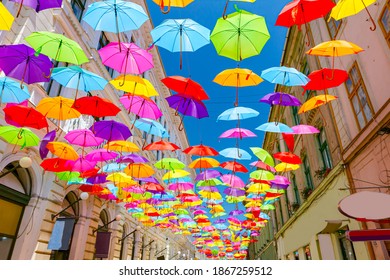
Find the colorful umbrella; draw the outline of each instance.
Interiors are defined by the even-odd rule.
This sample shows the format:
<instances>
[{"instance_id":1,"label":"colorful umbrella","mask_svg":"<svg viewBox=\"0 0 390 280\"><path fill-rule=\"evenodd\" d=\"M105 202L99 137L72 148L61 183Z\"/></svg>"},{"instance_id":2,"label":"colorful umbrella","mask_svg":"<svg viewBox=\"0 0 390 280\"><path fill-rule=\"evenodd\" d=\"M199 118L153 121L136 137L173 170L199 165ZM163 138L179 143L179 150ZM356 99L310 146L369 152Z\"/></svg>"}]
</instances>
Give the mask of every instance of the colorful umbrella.
<instances>
[{"instance_id":1,"label":"colorful umbrella","mask_svg":"<svg viewBox=\"0 0 390 280\"><path fill-rule=\"evenodd\" d=\"M307 125L295 125L297 126L292 126L291 128L293 131L294 132L290 134L309 134L320 133L320 130L319 130L313 126Z\"/></svg>"},{"instance_id":2,"label":"colorful umbrella","mask_svg":"<svg viewBox=\"0 0 390 280\"><path fill-rule=\"evenodd\" d=\"M274 166L275 165L273 157L265 150L261 148L257 147L250 147L250 148L254 155L260 159L261 161L270 166Z\"/></svg>"},{"instance_id":3,"label":"colorful umbrella","mask_svg":"<svg viewBox=\"0 0 390 280\"><path fill-rule=\"evenodd\" d=\"M89 24L93 29L102 31L111 32L118 34L118 41L120 45L120 33L122 32L139 29L145 21L149 19L142 6L134 3L120 0L104 0L106 1L101 1L90 4L83 18L83 20Z\"/></svg>"},{"instance_id":4,"label":"colorful umbrella","mask_svg":"<svg viewBox=\"0 0 390 280\"><path fill-rule=\"evenodd\" d=\"M261 77L266 80L272 83L279 84L287 86L302 86L306 85L309 81L309 78L294 68L293 68L282 66L278 67L272 67L262 71Z\"/></svg>"},{"instance_id":5,"label":"colorful umbrella","mask_svg":"<svg viewBox=\"0 0 390 280\"><path fill-rule=\"evenodd\" d=\"M42 113L45 117L52 118L58 120L65 120L80 117L81 114L76 110L72 108L74 100L60 96L56 97L48 97L41 99L41 100L36 107L37 110Z\"/></svg>"},{"instance_id":6,"label":"colorful umbrella","mask_svg":"<svg viewBox=\"0 0 390 280\"><path fill-rule=\"evenodd\" d=\"M141 118L136 120L134 124L136 128L149 134L155 135L161 137L167 137L169 136L165 128L159 123L153 120L145 118ZM147 136L146 135L142 148L144 148L145 147L146 141Z\"/></svg>"},{"instance_id":7,"label":"colorful umbrella","mask_svg":"<svg viewBox=\"0 0 390 280\"><path fill-rule=\"evenodd\" d=\"M146 158L137 154L127 154L129 155L122 156L118 158L117 162L120 163L145 163L150 161ZM152 182L154 182L153 180Z\"/></svg>"},{"instance_id":8,"label":"colorful umbrella","mask_svg":"<svg viewBox=\"0 0 390 280\"><path fill-rule=\"evenodd\" d=\"M276 170L271 166L267 164L260 160L258 161L253 162L249 165L259 168L257 169L262 169L273 172L276 172ZM273 159L272 160L273 162Z\"/></svg>"},{"instance_id":9,"label":"colorful umbrella","mask_svg":"<svg viewBox=\"0 0 390 280\"><path fill-rule=\"evenodd\" d=\"M119 140L115 140L117 141L109 141L103 148L108 150L117 151L121 153L126 152L128 153L137 152L140 150L138 146L135 144L129 141ZM138 158L137 162L146 162L148 161L140 160L142 158L138 157L137 160ZM120 132L125 136L127 135L126 132ZM127 126L126 129L128 129Z\"/></svg>"},{"instance_id":10,"label":"colorful umbrella","mask_svg":"<svg viewBox=\"0 0 390 280\"><path fill-rule=\"evenodd\" d=\"M324 90L330 88L336 87L340 85L345 82L348 78L348 74L346 71L338 69L332 69L324 68L322 69L311 72L307 77L311 80L304 86L303 87L305 91L302 93L304 94L306 90ZM334 76L331 80L327 78L331 76L333 70Z\"/></svg>"},{"instance_id":11,"label":"colorful umbrella","mask_svg":"<svg viewBox=\"0 0 390 280\"><path fill-rule=\"evenodd\" d=\"M236 12L227 16L225 20L224 18L219 18L214 28L210 37L218 54L232 59L238 61L240 61L246 58L259 54L270 37L264 17L253 14L244 10L240 10L236 7Z\"/></svg>"},{"instance_id":12,"label":"colorful umbrella","mask_svg":"<svg viewBox=\"0 0 390 280\"><path fill-rule=\"evenodd\" d=\"M207 109L203 102L197 99L192 98L181 94L178 94L167 97L166 99L170 107L176 110L175 114L182 113L181 121L178 128L181 132L184 128L183 121L185 116L189 116L194 117L199 119L204 118L209 116Z\"/></svg>"},{"instance_id":13,"label":"colorful umbrella","mask_svg":"<svg viewBox=\"0 0 390 280\"><path fill-rule=\"evenodd\" d=\"M181 149L180 147L173 143L161 140L156 142L151 143L146 146L145 146L143 150L152 150L165 151L163 150L173 151Z\"/></svg>"},{"instance_id":14,"label":"colorful umbrella","mask_svg":"<svg viewBox=\"0 0 390 280\"><path fill-rule=\"evenodd\" d=\"M197 50L205 45L209 44L210 36L210 30L190 19L167 19L160 24L151 31L151 35L153 39L153 44L166 49L171 52L180 52L180 69L182 69L182 52L193 52Z\"/></svg>"},{"instance_id":15,"label":"colorful umbrella","mask_svg":"<svg viewBox=\"0 0 390 280\"><path fill-rule=\"evenodd\" d=\"M271 93L266 95L262 98L261 97L260 102L266 103L272 106L276 105L287 106L300 106L301 104L300 100L294 96L286 93L276 92L275 93Z\"/></svg>"},{"instance_id":16,"label":"colorful umbrella","mask_svg":"<svg viewBox=\"0 0 390 280\"><path fill-rule=\"evenodd\" d=\"M39 153L42 160L43 159L47 157L49 151L46 146L48 143L54 141L54 140L56 137L56 131L54 130L48 133L42 138L39 149Z\"/></svg>"},{"instance_id":17,"label":"colorful umbrella","mask_svg":"<svg viewBox=\"0 0 390 280\"><path fill-rule=\"evenodd\" d=\"M198 169L199 168L200 170L204 169L217 167L219 166L219 162L216 160L212 158L205 157L201 157L191 162L188 166L190 168Z\"/></svg>"},{"instance_id":18,"label":"colorful umbrella","mask_svg":"<svg viewBox=\"0 0 390 280\"><path fill-rule=\"evenodd\" d=\"M271 172L264 170L257 170L250 173L250 177L256 179L256 180L260 180L265 181L272 180L276 177Z\"/></svg>"},{"instance_id":19,"label":"colorful umbrella","mask_svg":"<svg viewBox=\"0 0 390 280\"><path fill-rule=\"evenodd\" d=\"M61 142L49 142L46 146L46 147L52 154L57 156L59 158L73 161L78 159L80 157L79 156L73 148L73 147L65 143Z\"/></svg>"},{"instance_id":20,"label":"colorful umbrella","mask_svg":"<svg viewBox=\"0 0 390 280\"><path fill-rule=\"evenodd\" d=\"M89 71L85 70L78 66L71 66L67 67L60 67L54 68L52 74L51 78L60 84L66 87L76 89L75 100L78 95L78 90L83 90L81 91L88 92L94 90L103 90L108 82L101 77Z\"/></svg>"},{"instance_id":21,"label":"colorful umbrella","mask_svg":"<svg viewBox=\"0 0 390 280\"><path fill-rule=\"evenodd\" d=\"M219 137L220 138L241 138L239 139L250 137L256 137L258 136L251 131L247 129L239 128L232 128L234 129L230 129L222 133Z\"/></svg>"},{"instance_id":22,"label":"colorful umbrella","mask_svg":"<svg viewBox=\"0 0 390 280\"><path fill-rule=\"evenodd\" d=\"M214 78L213 82L225 86L236 87L236 99L234 105L236 108L238 105L238 88L240 87L255 86L259 84L263 81L260 77L251 70L247 69L236 68L234 69L228 69L221 72Z\"/></svg>"},{"instance_id":23,"label":"colorful umbrella","mask_svg":"<svg viewBox=\"0 0 390 280\"><path fill-rule=\"evenodd\" d=\"M155 163L154 166L159 169L165 169L172 170L181 169L185 168L186 165L182 162L175 158L164 158Z\"/></svg>"},{"instance_id":24,"label":"colorful umbrella","mask_svg":"<svg viewBox=\"0 0 390 280\"><path fill-rule=\"evenodd\" d=\"M11 29L14 19L14 18L12 15L0 1L0 30L7 30L7 31Z\"/></svg>"},{"instance_id":25,"label":"colorful umbrella","mask_svg":"<svg viewBox=\"0 0 390 280\"><path fill-rule=\"evenodd\" d=\"M247 152L244 150L236 148L227 148L219 152L219 154L225 157L230 158L244 160L249 160L251 159L251 155Z\"/></svg>"},{"instance_id":26,"label":"colorful umbrella","mask_svg":"<svg viewBox=\"0 0 390 280\"><path fill-rule=\"evenodd\" d=\"M10 45L0 46L0 67L8 77L12 77L21 81L21 89L24 82L28 84L36 83L41 82L49 82L50 70L53 65L49 58L42 54L37 55L34 49L26 45L22 44L16 45Z\"/></svg>"},{"instance_id":27,"label":"colorful umbrella","mask_svg":"<svg viewBox=\"0 0 390 280\"><path fill-rule=\"evenodd\" d=\"M58 158L48 158L50 159L45 159L41 162L40 166L46 171L56 172L60 172L71 171L71 167L68 160L66 160Z\"/></svg>"},{"instance_id":28,"label":"colorful umbrella","mask_svg":"<svg viewBox=\"0 0 390 280\"><path fill-rule=\"evenodd\" d=\"M189 147L184 150L183 149L183 153L190 155L196 155L201 157L206 156L216 156L219 154L216 150L211 147L201 144L200 145L192 146Z\"/></svg>"},{"instance_id":29,"label":"colorful umbrella","mask_svg":"<svg viewBox=\"0 0 390 280\"><path fill-rule=\"evenodd\" d=\"M76 130L73 130L67 133L64 137L70 144L76 145L84 147L89 147L98 146L103 143L104 139L102 138L96 137L93 133L93 132L87 129L80 129Z\"/></svg>"},{"instance_id":30,"label":"colorful umbrella","mask_svg":"<svg viewBox=\"0 0 390 280\"><path fill-rule=\"evenodd\" d=\"M229 161L221 163L220 166L221 167L225 169L233 171L233 173L238 172L247 173L248 171L248 170L245 166L240 163L239 163L234 160L235 161Z\"/></svg>"},{"instance_id":31,"label":"colorful umbrella","mask_svg":"<svg viewBox=\"0 0 390 280\"><path fill-rule=\"evenodd\" d=\"M110 101L110 100L96 96L87 96L80 98L76 99L73 104L72 107L82 114L89 115L98 118L109 116L115 116L122 110Z\"/></svg>"},{"instance_id":32,"label":"colorful umbrella","mask_svg":"<svg viewBox=\"0 0 390 280\"><path fill-rule=\"evenodd\" d=\"M85 157L85 159L89 161L94 161L99 162L104 161L108 161L116 158L118 155L117 153L112 151L108 151L107 149L99 149L89 152Z\"/></svg>"},{"instance_id":33,"label":"colorful umbrella","mask_svg":"<svg viewBox=\"0 0 390 280\"><path fill-rule=\"evenodd\" d=\"M281 163L280 163L275 166L275 170L278 172L286 172L296 170L300 167L299 164L292 164L284 162L283 162Z\"/></svg>"},{"instance_id":34,"label":"colorful umbrella","mask_svg":"<svg viewBox=\"0 0 390 280\"><path fill-rule=\"evenodd\" d=\"M99 121L94 123L90 128L90 129L94 134L96 136L104 139L110 142L110 141L119 140L125 140L129 138L132 134L127 126L119 122L112 120L102 120L104 121Z\"/></svg>"},{"instance_id":35,"label":"colorful umbrella","mask_svg":"<svg viewBox=\"0 0 390 280\"><path fill-rule=\"evenodd\" d=\"M10 0L11 2L15 2L20 4L19 9L17 13L17 17L19 16L22 6L25 5L36 10L36 12L39 12L43 10L55 8L61 8L62 4L62 0Z\"/></svg>"},{"instance_id":36,"label":"colorful umbrella","mask_svg":"<svg viewBox=\"0 0 390 280\"><path fill-rule=\"evenodd\" d=\"M153 0L153 2L159 5L162 13L165 14L169 13L171 7L184 7L193 2L195 0ZM167 6L167 10L164 10L164 7Z\"/></svg>"},{"instance_id":37,"label":"colorful umbrella","mask_svg":"<svg viewBox=\"0 0 390 280\"><path fill-rule=\"evenodd\" d=\"M265 123L256 128L256 130L259 130L267 132L280 133L290 133L294 131L291 128L284 124L279 122L268 122L266 123Z\"/></svg>"},{"instance_id":38,"label":"colorful umbrella","mask_svg":"<svg viewBox=\"0 0 390 280\"><path fill-rule=\"evenodd\" d=\"M241 120L249 118L257 117L259 114L259 112L253 109L246 107L233 107L235 108L228 109L226 110L217 117L217 121L220 120L230 121L231 120Z\"/></svg>"},{"instance_id":39,"label":"colorful umbrella","mask_svg":"<svg viewBox=\"0 0 390 280\"><path fill-rule=\"evenodd\" d=\"M324 94L326 95L321 95L315 96L306 101L300 108L298 112L298 114L304 113L308 111L318 107L327 103L333 100L337 99L337 97L332 95Z\"/></svg>"},{"instance_id":40,"label":"colorful umbrella","mask_svg":"<svg viewBox=\"0 0 390 280\"><path fill-rule=\"evenodd\" d=\"M208 169L196 175L195 181L204 180L205 180L222 176L222 173L216 170L210 169Z\"/></svg>"},{"instance_id":41,"label":"colorful umbrella","mask_svg":"<svg viewBox=\"0 0 390 280\"><path fill-rule=\"evenodd\" d=\"M30 94L27 88L23 88L23 89L20 88L20 84L11 79L10 79L6 77L0 77L0 90L1 88L0 95L1 103L20 103L30 98Z\"/></svg>"},{"instance_id":42,"label":"colorful umbrella","mask_svg":"<svg viewBox=\"0 0 390 280\"><path fill-rule=\"evenodd\" d=\"M376 29L376 25L375 21L370 13L367 8L370 5L376 2L375 0L341 0L337 2L337 4L332 10L330 14L329 19L333 17L336 21L341 19L347 17L354 15L365 9L373 25L370 29L371 31L375 31Z\"/></svg>"},{"instance_id":43,"label":"colorful umbrella","mask_svg":"<svg viewBox=\"0 0 390 280\"><path fill-rule=\"evenodd\" d=\"M143 178L152 176L155 172L154 171L150 166L143 163L131 163L125 168L124 172L130 176L136 177L139 178Z\"/></svg>"},{"instance_id":44,"label":"colorful umbrella","mask_svg":"<svg viewBox=\"0 0 390 280\"><path fill-rule=\"evenodd\" d=\"M148 80L138 76L130 75L121 75L110 81L110 85L111 83L116 89L121 90L125 92L129 92L132 95L138 95L148 97L157 96L159 95L152 84Z\"/></svg>"},{"instance_id":45,"label":"colorful umbrella","mask_svg":"<svg viewBox=\"0 0 390 280\"><path fill-rule=\"evenodd\" d=\"M180 94L182 94L195 99L201 100L205 100L209 99L209 97L200 84L194 81L189 78L187 78L180 76L170 76L161 80L164 84L166 86L170 89Z\"/></svg>"},{"instance_id":46,"label":"colorful umbrella","mask_svg":"<svg viewBox=\"0 0 390 280\"><path fill-rule=\"evenodd\" d=\"M0 137L2 137L8 143L21 146L21 149L26 148L24 147L36 146L39 144L40 140L32 131L27 128L19 128L12 126L1 126L0 129Z\"/></svg>"},{"instance_id":47,"label":"colorful umbrella","mask_svg":"<svg viewBox=\"0 0 390 280\"><path fill-rule=\"evenodd\" d=\"M274 159L277 159L285 163L294 164L301 164L302 162L299 156L296 155L290 152L279 152L274 154L273 155Z\"/></svg>"},{"instance_id":48,"label":"colorful umbrella","mask_svg":"<svg viewBox=\"0 0 390 280\"><path fill-rule=\"evenodd\" d=\"M129 113L131 112L142 118L147 118L151 119L156 120L162 116L162 112L161 111L153 100L148 97L135 95L126 94L126 95L121 96L120 101L128 112Z\"/></svg>"},{"instance_id":49,"label":"colorful umbrella","mask_svg":"<svg viewBox=\"0 0 390 280\"><path fill-rule=\"evenodd\" d=\"M46 118L39 112L33 108L29 108L24 106L18 105L13 106L9 107L3 109L7 119L7 121L11 120L14 126L23 127L29 127L37 129L48 128L48 124Z\"/></svg>"}]
</instances>

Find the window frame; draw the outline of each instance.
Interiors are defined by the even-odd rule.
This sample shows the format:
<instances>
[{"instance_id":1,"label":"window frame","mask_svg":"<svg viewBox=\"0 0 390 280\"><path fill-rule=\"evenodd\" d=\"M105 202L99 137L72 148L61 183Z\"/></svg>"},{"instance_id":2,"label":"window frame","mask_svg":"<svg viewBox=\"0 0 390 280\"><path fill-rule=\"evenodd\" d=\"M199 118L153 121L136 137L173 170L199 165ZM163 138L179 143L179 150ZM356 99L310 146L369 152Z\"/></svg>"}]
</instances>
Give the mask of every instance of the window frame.
<instances>
[{"instance_id":1,"label":"window frame","mask_svg":"<svg viewBox=\"0 0 390 280\"><path fill-rule=\"evenodd\" d=\"M310 169L310 165L308 161L308 157L305 155L302 161L303 163L303 169L306 185L307 188L314 190L315 187L314 186L313 180Z\"/></svg>"},{"instance_id":2,"label":"window frame","mask_svg":"<svg viewBox=\"0 0 390 280\"><path fill-rule=\"evenodd\" d=\"M384 17L386 9L390 17L390 0L388 0L384 5L383 10L382 10L378 19L378 22L383 34L388 45L390 48L390 30L388 31L386 31L384 24L383 26L382 18Z\"/></svg>"},{"instance_id":3,"label":"window frame","mask_svg":"<svg viewBox=\"0 0 390 280\"><path fill-rule=\"evenodd\" d=\"M330 13L332 12L329 12L324 18L325 24L327 28L329 35L332 40L336 38L339 33L340 30L343 23L343 21L342 19L338 20L338 21L333 18L330 17ZM332 36L331 30L330 26L332 23L335 28L335 33L333 37ZM337 3L333 0L331 1L334 2L335 4ZM337 22L339 23L337 27Z\"/></svg>"},{"instance_id":4,"label":"window frame","mask_svg":"<svg viewBox=\"0 0 390 280\"><path fill-rule=\"evenodd\" d=\"M71 0L70 3L73 12L75 16L78 20L80 23L82 20L84 12L86 9L86 4L87 0ZM79 16L77 16L74 9L76 8L79 8L81 12Z\"/></svg>"},{"instance_id":5,"label":"window frame","mask_svg":"<svg viewBox=\"0 0 390 280\"><path fill-rule=\"evenodd\" d=\"M322 129L320 129L320 133L317 134L316 137L318 145L319 151L320 152L323 165L324 168L328 168L330 169L333 167L331 154L329 148L325 131L322 127ZM325 139L322 143L322 140L321 139L324 134ZM324 153L325 152L328 159L328 160L325 158Z\"/></svg>"}]
</instances>

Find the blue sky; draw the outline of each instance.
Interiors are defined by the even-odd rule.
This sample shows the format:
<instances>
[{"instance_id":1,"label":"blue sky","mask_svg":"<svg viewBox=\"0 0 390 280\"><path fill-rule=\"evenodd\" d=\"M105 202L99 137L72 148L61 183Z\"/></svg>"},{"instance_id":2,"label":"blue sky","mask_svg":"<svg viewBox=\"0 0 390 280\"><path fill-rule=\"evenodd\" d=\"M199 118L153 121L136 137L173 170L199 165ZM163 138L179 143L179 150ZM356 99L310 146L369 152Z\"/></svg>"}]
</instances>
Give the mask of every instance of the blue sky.
<instances>
[{"instance_id":1,"label":"blue sky","mask_svg":"<svg viewBox=\"0 0 390 280\"><path fill-rule=\"evenodd\" d=\"M235 88L221 86L213 82L214 77L223 70L237 67L238 63L231 59L217 55L211 40L210 43L195 52L188 52L183 54L183 69L179 70L179 53L172 53L162 48L159 49L167 75L179 75L190 78L201 84L211 99L205 102L209 113L209 118L199 119L186 117L184 122L190 145L198 145L201 141L219 151L231 147L235 147L235 139L218 139L223 132L236 126L236 121L216 121L218 115L227 109L232 108L235 98ZM266 23L271 36L260 54L244 60L239 63L240 68L247 68L260 75L261 71L270 67L279 66L284 45L287 28L275 26L277 16L288 0L282 0L270 1L258 0L254 3L230 2L227 14L235 12L234 4L237 4L239 8L265 17ZM258 101L266 94L274 91L274 85L265 81L255 87L245 87L239 89L240 97L240 106L250 107L260 112L259 117L243 120L240 126L254 132L259 137L253 138L245 138L240 141L240 147L253 155L251 161L239 161L249 168L249 163L257 159L248 148L256 146L261 147L264 135L261 131L255 130L260 124L267 122L270 106ZM160 12L160 8L151 0L147 0L152 22L156 26L166 19L179 19L190 18L212 31L218 18L222 16L225 0L196 0L185 8L172 8L170 13L165 15ZM220 162L231 160L221 156L216 158ZM240 176L246 182L249 176L248 172L246 175Z\"/></svg>"}]
</instances>

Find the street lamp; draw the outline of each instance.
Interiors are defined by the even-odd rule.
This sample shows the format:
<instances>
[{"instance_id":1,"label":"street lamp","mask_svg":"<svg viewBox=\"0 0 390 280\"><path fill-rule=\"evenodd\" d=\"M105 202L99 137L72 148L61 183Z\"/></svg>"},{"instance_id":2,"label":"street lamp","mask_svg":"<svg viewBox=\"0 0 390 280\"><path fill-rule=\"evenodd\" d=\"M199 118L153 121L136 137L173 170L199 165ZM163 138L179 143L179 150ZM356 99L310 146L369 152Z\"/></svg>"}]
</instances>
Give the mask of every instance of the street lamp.
<instances>
[{"instance_id":1,"label":"street lamp","mask_svg":"<svg viewBox=\"0 0 390 280\"><path fill-rule=\"evenodd\" d=\"M32 162L31 158L27 157L22 157L19 161L17 165L14 166L14 167L7 171L1 174L0 173L0 178L1 178L7 175L15 170L20 167L26 169L32 166Z\"/></svg>"},{"instance_id":2,"label":"street lamp","mask_svg":"<svg viewBox=\"0 0 390 280\"><path fill-rule=\"evenodd\" d=\"M89 194L87 192L83 192L79 195L81 196L75 201L70 204L65 208L63 209L59 212L55 214L51 214L51 220L55 220L53 219L58 216L64 212L75 204L82 200L87 200L89 198Z\"/></svg>"},{"instance_id":3,"label":"street lamp","mask_svg":"<svg viewBox=\"0 0 390 280\"><path fill-rule=\"evenodd\" d=\"M142 228L138 225L139 226L135 226L137 227L131 232L124 237L119 240L118 239L118 243L119 243L125 239L129 236L133 234L137 231L140 231L141 229Z\"/></svg>"},{"instance_id":4,"label":"street lamp","mask_svg":"<svg viewBox=\"0 0 390 280\"><path fill-rule=\"evenodd\" d=\"M114 219L109 222L105 224L104 224L96 229L93 230L93 234L103 228L116 221L120 221L122 218L122 217L119 213Z\"/></svg>"}]
</instances>

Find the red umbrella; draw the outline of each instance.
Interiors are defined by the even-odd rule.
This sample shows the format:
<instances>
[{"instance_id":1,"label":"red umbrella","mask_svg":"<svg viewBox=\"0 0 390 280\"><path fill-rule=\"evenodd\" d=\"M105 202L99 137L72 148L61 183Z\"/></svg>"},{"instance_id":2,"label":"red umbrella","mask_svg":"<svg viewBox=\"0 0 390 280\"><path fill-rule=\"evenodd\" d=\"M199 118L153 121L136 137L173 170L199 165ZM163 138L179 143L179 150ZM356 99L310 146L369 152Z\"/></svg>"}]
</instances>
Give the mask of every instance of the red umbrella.
<instances>
[{"instance_id":1,"label":"red umbrella","mask_svg":"<svg viewBox=\"0 0 390 280\"><path fill-rule=\"evenodd\" d=\"M148 191L154 193L159 192L163 192L165 191L164 187L159 184L154 183L150 182L151 183L146 183L144 186L146 191Z\"/></svg>"},{"instance_id":2,"label":"red umbrella","mask_svg":"<svg viewBox=\"0 0 390 280\"><path fill-rule=\"evenodd\" d=\"M33 108L29 108L21 105L15 105L13 106L7 107L3 109L5 113L5 118L12 121L13 125L17 124L21 127L29 127L37 129L48 128L48 124L45 116Z\"/></svg>"},{"instance_id":3,"label":"red umbrella","mask_svg":"<svg viewBox=\"0 0 390 280\"><path fill-rule=\"evenodd\" d=\"M192 98L194 98L200 100L205 100L209 99L209 97L202 87L201 85L194 81L189 78L187 78L180 76L170 76L161 80L168 88L180 94L183 94Z\"/></svg>"},{"instance_id":4,"label":"red umbrella","mask_svg":"<svg viewBox=\"0 0 390 280\"><path fill-rule=\"evenodd\" d=\"M145 146L143 150L166 150L173 151L181 149L180 147L173 143L161 140L161 141L154 142L149 144L150 145Z\"/></svg>"},{"instance_id":5,"label":"red umbrella","mask_svg":"<svg viewBox=\"0 0 390 280\"><path fill-rule=\"evenodd\" d=\"M302 162L299 156L296 155L290 152L280 152L278 153L273 154L273 155L274 158L286 163L293 164L301 164Z\"/></svg>"},{"instance_id":6,"label":"red umbrella","mask_svg":"<svg viewBox=\"0 0 390 280\"><path fill-rule=\"evenodd\" d=\"M57 172L71 171L71 166L69 166L68 161L68 160L57 158L50 158L42 161L43 162L39 165L46 171Z\"/></svg>"},{"instance_id":7,"label":"red umbrella","mask_svg":"<svg viewBox=\"0 0 390 280\"><path fill-rule=\"evenodd\" d=\"M285 6L280 13L276 21L275 25L282 26L290 27L294 25L298 25L299 30L301 25L309 22L316 19L321 18L328 14L335 4L332 0L295 0L285 5ZM306 32L305 37L307 34L307 29L309 28L305 27Z\"/></svg>"},{"instance_id":8,"label":"red umbrella","mask_svg":"<svg viewBox=\"0 0 390 280\"><path fill-rule=\"evenodd\" d=\"M84 172L80 173L80 176L78 177L83 178L87 178L92 177L98 174L99 170L101 169L96 167L95 168Z\"/></svg>"},{"instance_id":9,"label":"red umbrella","mask_svg":"<svg viewBox=\"0 0 390 280\"><path fill-rule=\"evenodd\" d=\"M247 173L248 171L246 167L240 163L239 163L235 161L228 161L220 164L220 168L221 167L228 170L232 170L234 172L240 172Z\"/></svg>"},{"instance_id":10,"label":"red umbrella","mask_svg":"<svg viewBox=\"0 0 390 280\"><path fill-rule=\"evenodd\" d=\"M110 100L96 96L89 96L76 99L72 106L72 107L82 114L89 115L100 118L100 117L111 116L115 116L119 113L121 109L111 102Z\"/></svg>"},{"instance_id":11,"label":"red umbrella","mask_svg":"<svg viewBox=\"0 0 390 280\"><path fill-rule=\"evenodd\" d=\"M202 157L205 156L215 156L219 154L216 150L208 146L206 146L202 144L198 145L189 147L184 150L183 149L183 153L190 155L197 155Z\"/></svg>"},{"instance_id":12,"label":"red umbrella","mask_svg":"<svg viewBox=\"0 0 390 280\"><path fill-rule=\"evenodd\" d=\"M339 69L334 69L334 70L326 68L324 68L319 70L311 72L307 77L311 80L304 86L303 87L305 91L301 94L304 94L306 90L324 90L330 88L336 87L340 85L345 82L348 78L348 74L346 71ZM334 75L332 79L327 78L333 76L332 71L334 71Z\"/></svg>"},{"instance_id":13,"label":"red umbrella","mask_svg":"<svg viewBox=\"0 0 390 280\"><path fill-rule=\"evenodd\" d=\"M103 187L97 184L92 185L84 184L79 187L79 190L83 192L87 192L91 194L100 194L104 189Z\"/></svg>"}]
</instances>

